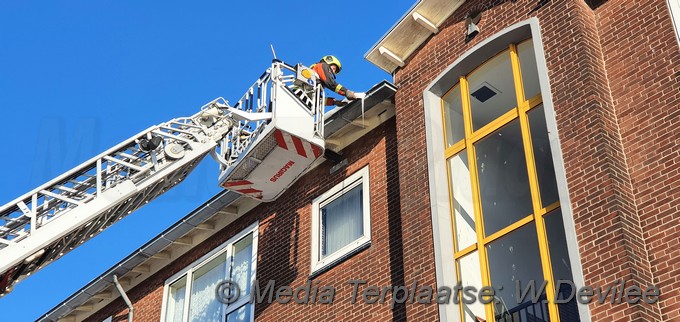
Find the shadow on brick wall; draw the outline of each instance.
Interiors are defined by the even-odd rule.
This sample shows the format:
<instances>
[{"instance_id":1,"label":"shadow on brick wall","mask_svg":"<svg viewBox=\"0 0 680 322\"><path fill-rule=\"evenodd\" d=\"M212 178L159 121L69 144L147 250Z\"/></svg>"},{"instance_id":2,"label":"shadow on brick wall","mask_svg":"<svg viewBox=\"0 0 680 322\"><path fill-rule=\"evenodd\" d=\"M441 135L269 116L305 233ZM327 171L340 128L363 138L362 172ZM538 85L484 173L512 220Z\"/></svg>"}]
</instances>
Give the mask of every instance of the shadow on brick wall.
<instances>
[{"instance_id":1,"label":"shadow on brick wall","mask_svg":"<svg viewBox=\"0 0 680 322\"><path fill-rule=\"evenodd\" d=\"M329 161L323 163L299 180L274 203L261 205L251 211L260 215L260 232L258 243L257 279L261 293L271 279L275 281L275 290L285 286L296 287L304 285L310 276L311 236L311 206L312 200L339 183L366 162L385 162L387 177L388 236L389 242L390 279L392 285L404 285L404 270L398 159L397 142L394 118L365 136L365 140L358 141L342 150L343 154L347 159L352 170L329 173L333 163ZM275 299L271 304L266 300L255 305L255 319L275 320L291 320L291 314L295 314L303 320L311 316L326 317L331 320L346 318L342 310L343 304L338 302L334 307L313 307L295 304L278 304ZM346 285L346 275L332 266L328 271L322 272L323 285ZM406 317L406 305L396 305L393 312L393 321L403 321ZM357 273L366 262L356 262L348 257L345 268ZM370 154L376 151L376 146L385 138L385 160L377 156L373 158ZM363 272L370 275L379 268L374 267Z\"/></svg>"},{"instance_id":2,"label":"shadow on brick wall","mask_svg":"<svg viewBox=\"0 0 680 322\"><path fill-rule=\"evenodd\" d=\"M298 260L300 237L300 216L295 209L291 209L295 203L291 201L288 206L276 212L268 212L269 208L263 213L271 213L267 220L266 227L260 231L260 236L258 242L258 269L258 281L260 290L263 292L269 280L275 280L275 287L277 289L283 286L292 286L299 274L297 266L299 265ZM265 300L264 302L256 304L255 318L263 312L272 304ZM282 198L286 198L285 194Z\"/></svg>"},{"instance_id":3,"label":"shadow on brick wall","mask_svg":"<svg viewBox=\"0 0 680 322\"><path fill-rule=\"evenodd\" d=\"M388 225L389 239L390 261L390 276L392 285L405 285L403 250L402 223L400 196L399 176L398 147L396 133L391 131L386 136L385 154L386 152L387 192ZM394 321L406 321L406 307L405 302L400 304L395 304L392 319ZM389 123L396 122L393 118Z\"/></svg>"}]
</instances>

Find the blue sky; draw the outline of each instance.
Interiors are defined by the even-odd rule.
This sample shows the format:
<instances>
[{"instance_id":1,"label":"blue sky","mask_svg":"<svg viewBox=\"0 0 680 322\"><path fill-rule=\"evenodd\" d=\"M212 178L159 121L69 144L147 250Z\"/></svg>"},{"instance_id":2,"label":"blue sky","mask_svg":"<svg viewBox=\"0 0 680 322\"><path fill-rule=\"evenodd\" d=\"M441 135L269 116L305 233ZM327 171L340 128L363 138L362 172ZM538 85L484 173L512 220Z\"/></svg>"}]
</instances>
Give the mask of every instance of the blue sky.
<instances>
[{"instance_id":1,"label":"blue sky","mask_svg":"<svg viewBox=\"0 0 680 322\"><path fill-rule=\"evenodd\" d=\"M278 57L289 63L314 63L325 54L335 54L343 62L343 70L338 79L340 83L355 91L365 91L383 79L391 80L391 76L364 60L363 55L413 5L414 1L345 1L341 2L291 1L89 1L0 1L0 111L2 115L3 155L0 159L0 203L9 202L142 130L176 117L193 115L204 104L219 96L235 102L269 65L273 57L269 45L274 45ZM17 285L10 294L0 299L0 321L33 321L219 191L217 184L217 164L207 158L185 182L108 229L98 236Z\"/></svg>"}]
</instances>

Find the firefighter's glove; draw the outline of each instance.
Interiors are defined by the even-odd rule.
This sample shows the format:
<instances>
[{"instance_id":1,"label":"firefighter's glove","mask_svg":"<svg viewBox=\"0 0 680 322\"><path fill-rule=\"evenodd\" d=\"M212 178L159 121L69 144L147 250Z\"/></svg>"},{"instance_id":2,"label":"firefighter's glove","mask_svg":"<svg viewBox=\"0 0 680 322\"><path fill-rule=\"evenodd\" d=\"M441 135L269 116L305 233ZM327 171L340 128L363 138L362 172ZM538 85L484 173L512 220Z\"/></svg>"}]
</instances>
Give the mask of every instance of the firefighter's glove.
<instances>
[{"instance_id":1,"label":"firefighter's glove","mask_svg":"<svg viewBox=\"0 0 680 322\"><path fill-rule=\"evenodd\" d=\"M347 90L345 95L348 99L353 100L357 99L355 95L356 93L350 90Z\"/></svg>"},{"instance_id":2,"label":"firefighter's glove","mask_svg":"<svg viewBox=\"0 0 680 322\"><path fill-rule=\"evenodd\" d=\"M347 105L347 102L341 101L334 98L326 98L326 106L332 106L334 105L339 107Z\"/></svg>"}]
</instances>

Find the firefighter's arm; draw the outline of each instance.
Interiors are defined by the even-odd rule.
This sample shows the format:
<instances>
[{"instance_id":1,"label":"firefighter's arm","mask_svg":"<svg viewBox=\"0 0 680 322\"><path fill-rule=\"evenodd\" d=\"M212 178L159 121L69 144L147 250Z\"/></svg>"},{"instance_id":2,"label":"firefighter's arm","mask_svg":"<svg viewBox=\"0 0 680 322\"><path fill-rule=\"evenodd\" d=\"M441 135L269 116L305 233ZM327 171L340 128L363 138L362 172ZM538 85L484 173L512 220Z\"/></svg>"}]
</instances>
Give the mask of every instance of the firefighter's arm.
<instances>
[{"instance_id":1,"label":"firefighter's arm","mask_svg":"<svg viewBox=\"0 0 680 322\"><path fill-rule=\"evenodd\" d=\"M351 100L362 99L366 95L363 93L356 93L353 91L349 90L345 87L336 82L334 75L328 64L322 64L322 69L325 75L322 79L326 85L326 87L332 90L337 93L346 97Z\"/></svg>"},{"instance_id":2,"label":"firefighter's arm","mask_svg":"<svg viewBox=\"0 0 680 322\"><path fill-rule=\"evenodd\" d=\"M348 91L347 89L336 81L333 73L328 64L322 64L321 68L324 74L322 80L325 84L327 88L341 95L346 96Z\"/></svg>"}]
</instances>

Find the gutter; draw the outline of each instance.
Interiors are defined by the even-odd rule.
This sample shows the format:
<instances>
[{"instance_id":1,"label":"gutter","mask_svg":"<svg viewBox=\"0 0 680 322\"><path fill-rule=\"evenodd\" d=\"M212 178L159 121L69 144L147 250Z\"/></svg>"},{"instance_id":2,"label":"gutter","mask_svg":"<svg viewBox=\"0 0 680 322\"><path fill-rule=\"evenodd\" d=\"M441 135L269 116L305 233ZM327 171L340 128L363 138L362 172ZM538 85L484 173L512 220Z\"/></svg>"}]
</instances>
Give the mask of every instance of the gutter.
<instances>
[{"instance_id":1,"label":"gutter","mask_svg":"<svg viewBox=\"0 0 680 322\"><path fill-rule=\"evenodd\" d=\"M397 90L396 86L384 79L366 92L366 97L364 100L364 106L362 109L362 100L356 100L352 101L346 106L336 108L329 111L325 114L324 139L328 139L345 126L352 123L352 121L360 117L365 113L384 101L392 99Z\"/></svg>"}]
</instances>

